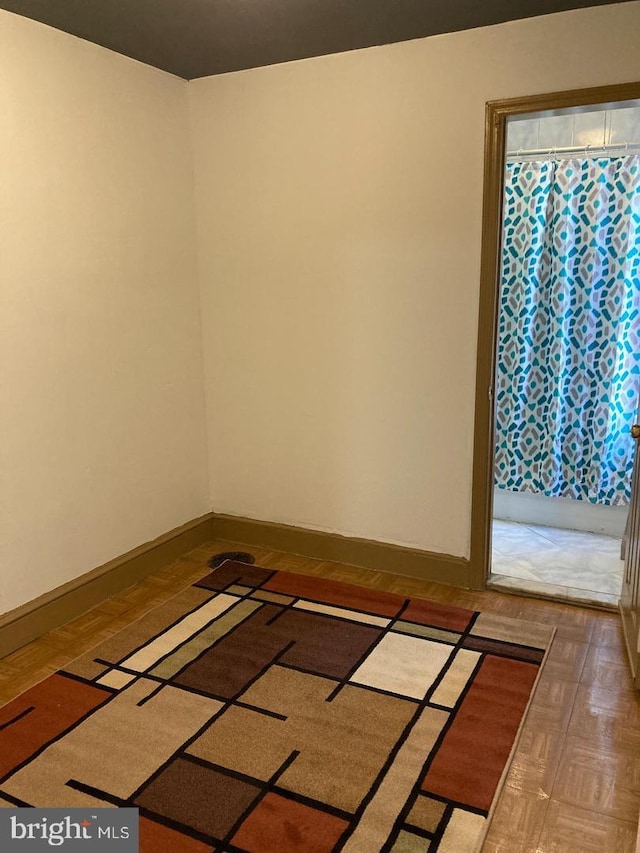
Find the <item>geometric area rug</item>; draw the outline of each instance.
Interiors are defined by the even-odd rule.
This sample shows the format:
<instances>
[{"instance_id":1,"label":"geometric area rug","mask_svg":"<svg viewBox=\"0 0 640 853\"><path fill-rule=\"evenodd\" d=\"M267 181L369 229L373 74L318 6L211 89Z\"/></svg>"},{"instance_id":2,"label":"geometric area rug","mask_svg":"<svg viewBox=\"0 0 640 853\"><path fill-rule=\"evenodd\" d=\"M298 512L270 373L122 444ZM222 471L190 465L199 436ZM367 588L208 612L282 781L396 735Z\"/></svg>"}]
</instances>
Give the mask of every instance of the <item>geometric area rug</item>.
<instances>
[{"instance_id":1,"label":"geometric area rug","mask_svg":"<svg viewBox=\"0 0 640 853\"><path fill-rule=\"evenodd\" d=\"M140 850L144 853L205 853L213 851L249 851L253 853L378 853L471 853L480 847L553 633L549 627L323 579L229 561L0 709L0 806L135 807L140 815Z\"/></svg>"}]
</instances>

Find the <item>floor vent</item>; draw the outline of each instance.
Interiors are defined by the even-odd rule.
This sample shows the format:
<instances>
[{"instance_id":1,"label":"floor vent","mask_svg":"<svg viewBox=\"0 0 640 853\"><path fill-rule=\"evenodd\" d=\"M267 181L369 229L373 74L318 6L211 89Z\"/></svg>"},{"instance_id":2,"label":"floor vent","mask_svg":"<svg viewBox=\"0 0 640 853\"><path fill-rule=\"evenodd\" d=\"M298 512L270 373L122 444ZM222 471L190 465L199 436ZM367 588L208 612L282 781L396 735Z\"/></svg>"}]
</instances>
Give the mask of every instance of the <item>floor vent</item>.
<instances>
[{"instance_id":1,"label":"floor vent","mask_svg":"<svg viewBox=\"0 0 640 853\"><path fill-rule=\"evenodd\" d=\"M242 563L251 564L255 564L255 558L252 554L245 552L221 552L212 556L208 561L207 564L210 568L214 569L226 561L229 560Z\"/></svg>"}]
</instances>

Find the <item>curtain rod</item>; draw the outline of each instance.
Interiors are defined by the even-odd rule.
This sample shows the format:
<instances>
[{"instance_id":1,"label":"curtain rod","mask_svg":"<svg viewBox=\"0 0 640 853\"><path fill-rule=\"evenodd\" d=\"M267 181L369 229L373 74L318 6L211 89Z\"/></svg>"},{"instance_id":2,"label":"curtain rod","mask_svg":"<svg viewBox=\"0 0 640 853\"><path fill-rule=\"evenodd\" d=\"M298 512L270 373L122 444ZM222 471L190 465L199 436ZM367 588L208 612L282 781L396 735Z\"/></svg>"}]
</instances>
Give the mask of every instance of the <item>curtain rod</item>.
<instances>
[{"instance_id":1,"label":"curtain rod","mask_svg":"<svg viewBox=\"0 0 640 853\"><path fill-rule=\"evenodd\" d=\"M540 149L522 149L507 151L506 158L529 159L542 156L549 157L553 157L557 155L575 154L582 154L587 157L599 154L607 155L613 152L629 153L630 154L640 153L640 142L631 143L623 142L621 143L612 143L608 145L596 146L588 145L584 146L548 147Z\"/></svg>"}]
</instances>

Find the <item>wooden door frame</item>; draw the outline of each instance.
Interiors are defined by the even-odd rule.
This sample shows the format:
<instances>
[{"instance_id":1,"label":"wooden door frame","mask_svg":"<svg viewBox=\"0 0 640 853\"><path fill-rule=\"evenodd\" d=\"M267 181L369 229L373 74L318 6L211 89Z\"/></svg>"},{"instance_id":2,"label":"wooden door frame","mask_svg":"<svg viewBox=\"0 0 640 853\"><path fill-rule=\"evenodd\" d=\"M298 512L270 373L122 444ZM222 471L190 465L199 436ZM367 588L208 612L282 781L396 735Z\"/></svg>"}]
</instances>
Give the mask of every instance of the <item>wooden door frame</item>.
<instances>
[{"instance_id":1,"label":"wooden door frame","mask_svg":"<svg viewBox=\"0 0 640 853\"><path fill-rule=\"evenodd\" d=\"M483 206L477 360L472 485L471 536L469 582L473 588L484 589L490 571L491 525L493 502L494 424L493 389L496 365L496 338L498 315L499 269L502 222L502 204L507 120L510 116L580 107L611 105L618 102L640 99L640 82L621 84L492 101L486 104Z\"/></svg>"}]
</instances>

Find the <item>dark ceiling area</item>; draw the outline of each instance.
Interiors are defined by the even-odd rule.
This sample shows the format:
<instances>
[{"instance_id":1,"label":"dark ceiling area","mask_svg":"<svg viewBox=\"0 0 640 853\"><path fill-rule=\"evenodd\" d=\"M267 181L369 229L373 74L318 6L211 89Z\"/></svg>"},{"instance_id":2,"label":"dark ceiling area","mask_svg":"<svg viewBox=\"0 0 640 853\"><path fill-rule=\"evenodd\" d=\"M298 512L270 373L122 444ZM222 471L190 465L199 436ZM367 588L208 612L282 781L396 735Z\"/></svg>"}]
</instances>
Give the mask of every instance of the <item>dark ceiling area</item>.
<instances>
[{"instance_id":1,"label":"dark ceiling area","mask_svg":"<svg viewBox=\"0 0 640 853\"><path fill-rule=\"evenodd\" d=\"M620 0L0 0L0 8L28 17L184 78L189 79L456 31L578 8L603 5Z\"/></svg>"}]
</instances>

